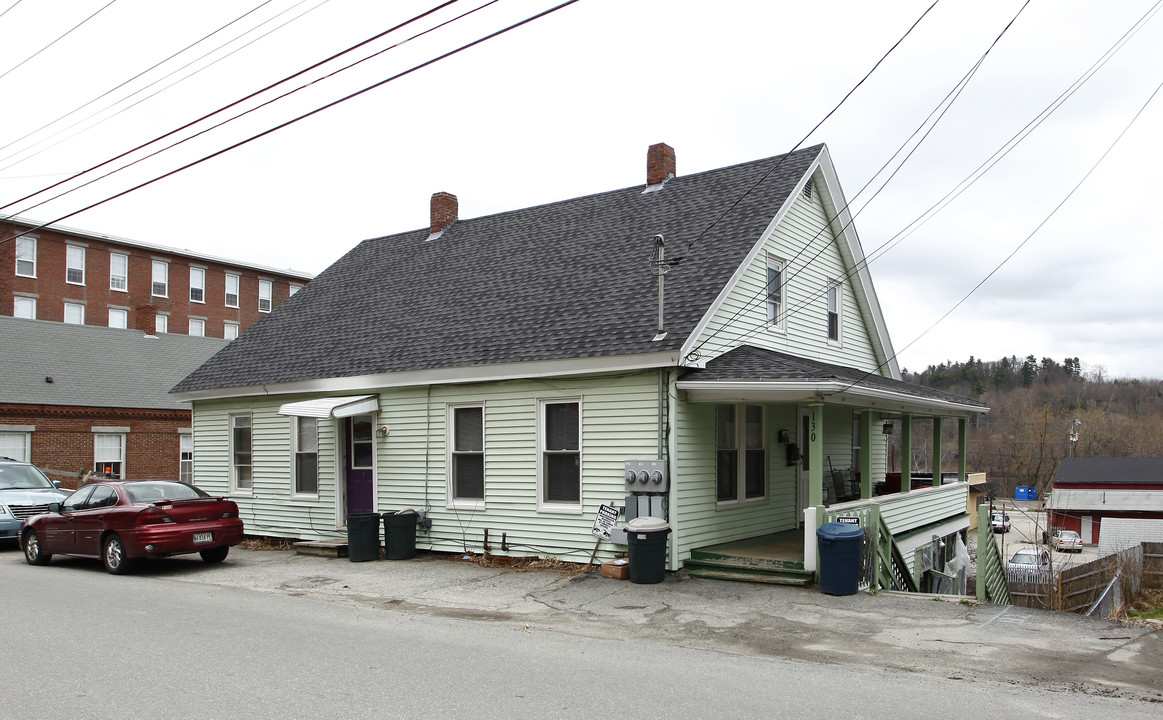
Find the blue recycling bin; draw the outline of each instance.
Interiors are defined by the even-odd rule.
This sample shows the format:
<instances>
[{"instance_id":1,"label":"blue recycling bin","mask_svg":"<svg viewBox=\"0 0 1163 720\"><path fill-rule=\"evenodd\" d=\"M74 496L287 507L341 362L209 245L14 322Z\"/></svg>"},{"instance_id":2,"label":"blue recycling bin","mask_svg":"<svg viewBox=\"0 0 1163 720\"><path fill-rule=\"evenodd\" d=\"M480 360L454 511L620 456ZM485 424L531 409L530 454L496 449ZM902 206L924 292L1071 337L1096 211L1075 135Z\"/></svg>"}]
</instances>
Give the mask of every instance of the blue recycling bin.
<instances>
[{"instance_id":1,"label":"blue recycling bin","mask_svg":"<svg viewBox=\"0 0 1163 720\"><path fill-rule=\"evenodd\" d=\"M863 529L858 525L846 523L829 522L821 526L817 531L820 587L822 592L833 595L851 595L858 591L864 536Z\"/></svg>"}]
</instances>

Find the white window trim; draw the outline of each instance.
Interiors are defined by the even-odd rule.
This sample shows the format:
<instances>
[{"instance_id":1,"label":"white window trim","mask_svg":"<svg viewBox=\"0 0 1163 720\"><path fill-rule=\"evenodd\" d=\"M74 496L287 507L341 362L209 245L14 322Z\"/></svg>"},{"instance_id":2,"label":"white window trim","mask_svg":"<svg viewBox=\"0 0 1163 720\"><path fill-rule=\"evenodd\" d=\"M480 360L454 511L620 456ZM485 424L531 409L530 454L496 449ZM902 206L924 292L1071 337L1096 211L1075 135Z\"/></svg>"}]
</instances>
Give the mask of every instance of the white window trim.
<instances>
[{"instance_id":1,"label":"white window trim","mask_svg":"<svg viewBox=\"0 0 1163 720\"><path fill-rule=\"evenodd\" d=\"M198 317L188 317L188 335L199 337L206 337L206 319ZM195 335L192 330L195 323L201 323L201 333Z\"/></svg>"},{"instance_id":2,"label":"white window trim","mask_svg":"<svg viewBox=\"0 0 1163 720\"><path fill-rule=\"evenodd\" d=\"M718 500L717 475L716 476L716 506L722 508L736 507L768 502L770 496L772 451L772 442L768 435L769 429L769 408L765 405L759 405L762 410L762 424L761 431L763 440L764 460L764 490L763 495L751 498L746 498L746 407L758 405L757 403L720 403L733 405L735 416L735 449L737 454L736 467L736 498L728 500ZM717 443L718 427L716 418L715 422L716 444L716 455L718 450Z\"/></svg>"},{"instance_id":3,"label":"white window trim","mask_svg":"<svg viewBox=\"0 0 1163 720\"><path fill-rule=\"evenodd\" d=\"M85 303L71 300L65 300L63 304L64 305L63 322L71 324L75 324L84 325L86 313ZM79 323L69 323L68 318L68 309L70 306L75 307L80 309L81 317Z\"/></svg>"},{"instance_id":4,"label":"white window trim","mask_svg":"<svg viewBox=\"0 0 1163 720\"><path fill-rule=\"evenodd\" d=\"M538 403L537 450L537 489L538 511L579 515L583 513L584 500L584 446L583 442L584 412L583 404L580 397L541 399ZM545 465L544 458L546 451L545 445L546 439L546 407L555 404L577 404L579 425L578 429L579 483L579 500L576 504L549 502L545 501Z\"/></svg>"},{"instance_id":5,"label":"white window trim","mask_svg":"<svg viewBox=\"0 0 1163 720\"><path fill-rule=\"evenodd\" d=\"M453 473L455 449L455 410L469 408L480 408L482 412L482 448L487 435L485 428L485 407L483 403L462 403L458 404L449 404L447 408L446 425L446 479L447 499L446 508L460 510L486 510L488 480L487 475L487 466L485 470L484 483L485 497L480 499L466 498L456 498L455 493L455 487ZM485 456L485 449L480 454Z\"/></svg>"},{"instance_id":6,"label":"white window trim","mask_svg":"<svg viewBox=\"0 0 1163 720\"><path fill-rule=\"evenodd\" d=\"M191 303L205 304L206 300L206 279L207 275L205 267L195 266L190 266L190 285L189 290ZM201 299L195 299L194 294L195 290L201 291ZM200 274L201 278L199 284L195 285L195 274Z\"/></svg>"},{"instance_id":7,"label":"white window trim","mask_svg":"<svg viewBox=\"0 0 1163 720\"><path fill-rule=\"evenodd\" d=\"M189 472L190 484L194 484L194 467L195 455L193 447L193 442L194 438L192 428L178 428L179 440L179 481L184 482L182 479L182 465L187 461L182 458L182 442L188 439L190 446L190 453L191 457L189 461L190 465Z\"/></svg>"},{"instance_id":8,"label":"white window trim","mask_svg":"<svg viewBox=\"0 0 1163 720\"><path fill-rule=\"evenodd\" d=\"M96 450L97 437L101 435L110 435L119 436L120 440L120 470L119 477L124 479L129 477L126 459L127 447L126 437L130 431L130 427L108 427L92 426L91 431L94 438L93 453L93 460L91 464L95 472L97 463Z\"/></svg>"},{"instance_id":9,"label":"white window trim","mask_svg":"<svg viewBox=\"0 0 1163 720\"><path fill-rule=\"evenodd\" d=\"M129 256L123 253L110 252L110 290L114 292L123 292L128 293L128 280ZM115 272L114 265L115 263L114 258L121 258L124 263L124 275L119 275ZM117 287L114 282L115 278L122 278L124 281L124 287Z\"/></svg>"},{"instance_id":10,"label":"white window trim","mask_svg":"<svg viewBox=\"0 0 1163 720\"><path fill-rule=\"evenodd\" d=\"M127 308L115 307L109 307L108 310L107 323L110 327L120 329L129 329L129 311ZM125 320L125 324L120 326L116 326L112 324L112 318L115 313L122 313Z\"/></svg>"},{"instance_id":11,"label":"white window trim","mask_svg":"<svg viewBox=\"0 0 1163 720\"><path fill-rule=\"evenodd\" d=\"M223 334L223 339L232 340L237 338L241 332L239 323L230 321L224 321ZM233 338L228 331L229 328L234 328Z\"/></svg>"},{"instance_id":12,"label":"white window trim","mask_svg":"<svg viewBox=\"0 0 1163 720\"><path fill-rule=\"evenodd\" d=\"M24 317L17 312L17 303L23 301L31 303L32 314L28 319L37 319L37 297L33 296L16 293L14 293L13 300L13 317L22 318Z\"/></svg>"},{"instance_id":13,"label":"white window trim","mask_svg":"<svg viewBox=\"0 0 1163 720\"><path fill-rule=\"evenodd\" d=\"M225 280L224 306L230 308L239 308L239 304L241 281L240 275L233 273L225 273ZM230 303L230 281L232 277L235 283L234 292L234 302Z\"/></svg>"},{"instance_id":14,"label":"white window trim","mask_svg":"<svg viewBox=\"0 0 1163 720\"><path fill-rule=\"evenodd\" d=\"M36 429L36 425L0 425L0 433L12 435L23 435L23 457L13 458L21 461L28 462L31 457L31 438L32 434Z\"/></svg>"},{"instance_id":15,"label":"white window trim","mask_svg":"<svg viewBox=\"0 0 1163 720\"><path fill-rule=\"evenodd\" d=\"M66 249L65 278L66 284L80 286L85 286L86 282L86 246L74 243L66 243ZM70 259L70 255L76 252L80 252L80 263L79 268L74 267ZM69 280L69 270L79 269L81 277L80 281Z\"/></svg>"},{"instance_id":16,"label":"white window trim","mask_svg":"<svg viewBox=\"0 0 1163 720\"><path fill-rule=\"evenodd\" d=\"M825 334L829 345L840 347L843 344L844 332L843 293L844 287L842 282L837 280L828 280L825 296ZM836 339L832 338L830 333L828 320L831 313L828 304L833 287L836 291Z\"/></svg>"},{"instance_id":17,"label":"white window trim","mask_svg":"<svg viewBox=\"0 0 1163 720\"><path fill-rule=\"evenodd\" d=\"M168 323L169 317L167 313L157 313L155 316L155 332L161 334L168 334Z\"/></svg>"},{"instance_id":18,"label":"white window trim","mask_svg":"<svg viewBox=\"0 0 1163 720\"><path fill-rule=\"evenodd\" d=\"M270 313L273 309L273 281L260 278L258 288L258 311L261 313ZM263 310L263 301L265 300L268 307ZM263 291L265 286L267 292L265 298Z\"/></svg>"},{"instance_id":19,"label":"white window trim","mask_svg":"<svg viewBox=\"0 0 1163 720\"><path fill-rule=\"evenodd\" d=\"M765 269L765 296L764 311L766 315L766 322L769 330L779 332L786 332L787 300L787 275L786 271L787 263L776 255L768 254ZM780 302L777 315L773 320L771 316L770 289L768 277L769 271L773 266L779 270L780 284Z\"/></svg>"},{"instance_id":20,"label":"white window trim","mask_svg":"<svg viewBox=\"0 0 1163 720\"><path fill-rule=\"evenodd\" d=\"M169 283L168 279L169 273L169 262L165 260L154 259L151 264L151 296L156 297L169 298ZM156 278L158 265L165 268L164 277L165 277L164 284L164 294L157 294L156 289L157 282Z\"/></svg>"},{"instance_id":21,"label":"white window trim","mask_svg":"<svg viewBox=\"0 0 1163 720\"><path fill-rule=\"evenodd\" d=\"M34 236L16 237L15 260L15 274L19 277L23 277L36 278L38 271L38 248L37 237ZM23 259L24 262L31 262L32 266L32 273L20 273L20 263ZM31 247L31 259L27 258L21 258L20 250L22 246L26 248Z\"/></svg>"},{"instance_id":22,"label":"white window trim","mask_svg":"<svg viewBox=\"0 0 1163 720\"><path fill-rule=\"evenodd\" d=\"M313 494L298 491L297 464L297 457L299 450L299 423L303 416L289 416L291 429L290 464L290 498L295 499L319 500L319 487L323 476L319 438L324 424L323 419L315 418L316 424L316 490ZM253 456L252 458L252 474L253 472Z\"/></svg>"},{"instance_id":23,"label":"white window trim","mask_svg":"<svg viewBox=\"0 0 1163 720\"><path fill-rule=\"evenodd\" d=\"M252 413L230 413L228 417L228 471L231 494L242 496L253 496L255 479L254 448L254 422ZM250 419L251 438L250 443L250 452L251 486L247 488L239 487L234 454L235 418L246 417Z\"/></svg>"}]
</instances>

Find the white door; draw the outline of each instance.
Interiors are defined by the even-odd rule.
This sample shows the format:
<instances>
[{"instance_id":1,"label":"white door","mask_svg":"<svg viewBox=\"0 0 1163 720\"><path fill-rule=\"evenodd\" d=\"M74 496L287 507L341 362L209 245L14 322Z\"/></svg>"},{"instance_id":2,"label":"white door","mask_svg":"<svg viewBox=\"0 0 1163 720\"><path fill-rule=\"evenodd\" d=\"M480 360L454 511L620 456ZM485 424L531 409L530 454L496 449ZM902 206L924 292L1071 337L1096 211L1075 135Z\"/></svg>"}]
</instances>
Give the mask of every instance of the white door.
<instances>
[{"instance_id":1,"label":"white door","mask_svg":"<svg viewBox=\"0 0 1163 720\"><path fill-rule=\"evenodd\" d=\"M1081 536L1083 544L1093 544L1093 516L1083 516L1081 519Z\"/></svg>"}]
</instances>

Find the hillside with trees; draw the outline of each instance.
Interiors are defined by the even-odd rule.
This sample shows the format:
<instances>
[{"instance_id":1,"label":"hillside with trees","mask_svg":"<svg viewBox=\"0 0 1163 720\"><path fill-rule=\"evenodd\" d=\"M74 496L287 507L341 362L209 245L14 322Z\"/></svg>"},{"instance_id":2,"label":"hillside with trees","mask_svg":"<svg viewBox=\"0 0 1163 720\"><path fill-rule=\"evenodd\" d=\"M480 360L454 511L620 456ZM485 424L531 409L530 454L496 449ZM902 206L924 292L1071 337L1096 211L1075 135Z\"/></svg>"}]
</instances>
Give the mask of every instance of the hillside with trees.
<instances>
[{"instance_id":1,"label":"hillside with trees","mask_svg":"<svg viewBox=\"0 0 1163 720\"><path fill-rule=\"evenodd\" d=\"M967 466L971 472L986 472L992 486L1012 497L1013 487L1034 486L1043 497L1061 460L1066 457L1163 457L1163 381L1152 379L1110 379L1101 366L1084 366L1077 357L1058 360L1030 355L1023 359L1013 356L996 361L984 361L971 357L965 362L945 362L918 373L902 372L905 381L978 399L990 407L990 413L970 420ZM931 424L918 420L914 424L912 469L929 471L931 460ZM957 469L955 423L943 424L943 471ZM896 452L889 454L896 470L901 466L899 426L893 439Z\"/></svg>"}]
</instances>

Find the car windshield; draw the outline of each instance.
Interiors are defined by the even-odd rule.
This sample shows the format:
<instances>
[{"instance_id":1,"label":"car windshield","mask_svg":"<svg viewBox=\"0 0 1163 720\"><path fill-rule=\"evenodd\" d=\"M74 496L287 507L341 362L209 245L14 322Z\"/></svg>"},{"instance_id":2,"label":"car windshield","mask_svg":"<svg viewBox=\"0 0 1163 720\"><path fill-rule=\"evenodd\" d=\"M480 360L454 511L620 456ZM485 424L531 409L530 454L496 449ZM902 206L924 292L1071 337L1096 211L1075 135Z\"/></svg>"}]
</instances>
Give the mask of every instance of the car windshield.
<instances>
[{"instance_id":1,"label":"car windshield","mask_svg":"<svg viewBox=\"0 0 1163 720\"><path fill-rule=\"evenodd\" d=\"M0 490L27 489L50 489L56 487L39 470L30 465L5 465L0 467Z\"/></svg>"},{"instance_id":2,"label":"car windshield","mask_svg":"<svg viewBox=\"0 0 1163 720\"><path fill-rule=\"evenodd\" d=\"M1011 562L1019 564L1037 564L1037 557L1035 553L1031 551L1020 551L1013 556Z\"/></svg>"},{"instance_id":3,"label":"car windshield","mask_svg":"<svg viewBox=\"0 0 1163 720\"><path fill-rule=\"evenodd\" d=\"M174 481L144 481L127 483L124 487L132 503L152 503L164 500L181 500L208 497L208 495L194 486Z\"/></svg>"}]
</instances>

